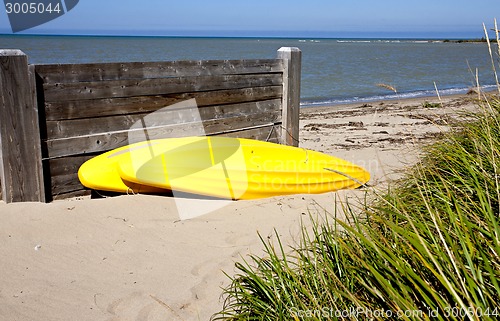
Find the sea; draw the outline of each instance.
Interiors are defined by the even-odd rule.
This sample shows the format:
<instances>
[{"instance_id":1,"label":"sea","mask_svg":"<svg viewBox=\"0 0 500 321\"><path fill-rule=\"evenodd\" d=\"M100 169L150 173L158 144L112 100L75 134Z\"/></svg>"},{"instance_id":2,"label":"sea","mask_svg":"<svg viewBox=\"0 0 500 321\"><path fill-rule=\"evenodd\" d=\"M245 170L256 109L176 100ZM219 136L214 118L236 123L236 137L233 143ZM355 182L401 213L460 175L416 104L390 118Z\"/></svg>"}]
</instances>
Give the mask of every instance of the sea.
<instances>
[{"instance_id":1,"label":"sea","mask_svg":"<svg viewBox=\"0 0 500 321\"><path fill-rule=\"evenodd\" d=\"M306 108L312 106L333 105L391 99L433 96L465 93L479 82L486 91L495 87L496 81L494 76L492 60L486 43L411 39L350 39L296 38L248 38L140 37L0 35L0 49L20 49L28 55L31 64L158 61L183 60L232 59L276 58L279 47L298 47L302 52L301 107ZM493 45L493 62L498 70L497 46Z\"/></svg>"}]
</instances>

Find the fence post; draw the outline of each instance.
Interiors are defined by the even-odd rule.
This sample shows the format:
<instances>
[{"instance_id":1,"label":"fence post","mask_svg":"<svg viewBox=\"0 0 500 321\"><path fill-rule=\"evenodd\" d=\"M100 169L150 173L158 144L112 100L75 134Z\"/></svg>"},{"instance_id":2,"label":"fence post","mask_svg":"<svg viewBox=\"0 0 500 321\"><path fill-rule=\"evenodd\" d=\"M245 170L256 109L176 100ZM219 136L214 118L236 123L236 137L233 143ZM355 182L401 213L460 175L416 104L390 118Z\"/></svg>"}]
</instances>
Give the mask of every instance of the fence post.
<instances>
[{"instance_id":1,"label":"fence post","mask_svg":"<svg viewBox=\"0 0 500 321\"><path fill-rule=\"evenodd\" d=\"M283 47L278 50L278 59L283 59L284 66L283 83L283 90L282 129L281 142L284 144L294 146L298 146L299 142L299 120L300 98L301 66L301 49L294 47Z\"/></svg>"},{"instance_id":2,"label":"fence post","mask_svg":"<svg viewBox=\"0 0 500 321\"><path fill-rule=\"evenodd\" d=\"M29 67L27 56L20 50L0 50L0 176L3 200L8 203L14 202L45 201L45 194L43 178L41 145L38 112L36 96L34 69Z\"/></svg>"}]
</instances>

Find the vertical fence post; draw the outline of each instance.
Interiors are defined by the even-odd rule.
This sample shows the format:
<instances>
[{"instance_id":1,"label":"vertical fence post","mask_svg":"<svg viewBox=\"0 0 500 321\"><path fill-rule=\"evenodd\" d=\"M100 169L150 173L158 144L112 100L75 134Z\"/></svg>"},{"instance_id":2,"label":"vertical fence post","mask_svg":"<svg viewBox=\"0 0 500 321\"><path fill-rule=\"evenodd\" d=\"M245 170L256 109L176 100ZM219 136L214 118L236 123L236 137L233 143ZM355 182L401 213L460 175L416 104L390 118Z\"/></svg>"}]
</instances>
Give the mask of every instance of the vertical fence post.
<instances>
[{"instance_id":1,"label":"vertical fence post","mask_svg":"<svg viewBox=\"0 0 500 321\"><path fill-rule=\"evenodd\" d=\"M45 195L43 178L41 144L36 96L34 68L29 68L27 56L20 50L0 50L0 175L3 200L8 203L14 202L45 201Z\"/></svg>"},{"instance_id":2,"label":"vertical fence post","mask_svg":"<svg viewBox=\"0 0 500 321\"><path fill-rule=\"evenodd\" d=\"M301 57L302 55L300 49L295 47L283 47L278 50L278 59L282 59L284 64L283 85L283 96L282 125L283 126L281 138L283 144L294 146L298 146L299 142L299 120L300 98L301 66Z\"/></svg>"}]
</instances>

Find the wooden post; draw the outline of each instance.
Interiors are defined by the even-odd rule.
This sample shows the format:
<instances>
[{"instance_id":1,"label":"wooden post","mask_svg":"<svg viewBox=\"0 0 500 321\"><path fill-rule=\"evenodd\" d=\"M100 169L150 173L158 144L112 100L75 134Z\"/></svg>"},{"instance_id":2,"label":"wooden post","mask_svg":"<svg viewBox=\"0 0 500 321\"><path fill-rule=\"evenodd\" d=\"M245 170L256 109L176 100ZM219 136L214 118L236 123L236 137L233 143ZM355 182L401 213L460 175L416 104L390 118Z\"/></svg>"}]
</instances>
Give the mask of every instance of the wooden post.
<instances>
[{"instance_id":1,"label":"wooden post","mask_svg":"<svg viewBox=\"0 0 500 321\"><path fill-rule=\"evenodd\" d=\"M301 66L301 52L299 48L293 47L283 47L278 50L278 59L282 59L284 64L283 85L283 92L282 129L281 142L284 144L294 146L298 146L299 142L299 120L300 98Z\"/></svg>"},{"instance_id":2,"label":"wooden post","mask_svg":"<svg viewBox=\"0 0 500 321\"><path fill-rule=\"evenodd\" d=\"M35 79L33 68L29 68L27 56L21 50L0 50L0 176L3 200L8 203L34 201L45 202L45 196L42 165L42 158L38 111L36 99Z\"/></svg>"}]
</instances>

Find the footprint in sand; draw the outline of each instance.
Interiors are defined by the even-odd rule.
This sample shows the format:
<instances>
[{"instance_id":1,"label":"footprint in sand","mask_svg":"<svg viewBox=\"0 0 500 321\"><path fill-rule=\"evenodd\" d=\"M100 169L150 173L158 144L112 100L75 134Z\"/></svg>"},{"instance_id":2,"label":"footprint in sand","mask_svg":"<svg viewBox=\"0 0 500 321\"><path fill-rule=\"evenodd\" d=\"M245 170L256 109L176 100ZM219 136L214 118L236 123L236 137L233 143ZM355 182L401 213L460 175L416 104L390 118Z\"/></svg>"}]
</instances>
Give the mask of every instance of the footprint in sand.
<instances>
[{"instance_id":1,"label":"footprint in sand","mask_svg":"<svg viewBox=\"0 0 500 321\"><path fill-rule=\"evenodd\" d=\"M196 283L191 287L190 291L194 300L203 300L213 295L214 291L220 291L220 289L228 285L229 280L226 275L224 275L223 271L232 271L235 261L241 256L241 249L235 249L227 255L222 256L227 258L230 257L234 260L220 259L210 259L195 265L191 270L191 275L197 277Z\"/></svg>"},{"instance_id":2,"label":"footprint in sand","mask_svg":"<svg viewBox=\"0 0 500 321\"><path fill-rule=\"evenodd\" d=\"M126 296L112 302L107 306L106 312L109 317L105 321L155 321L178 320L183 320L177 313L164 302L158 298L152 295L148 295L142 292L134 292Z\"/></svg>"}]
</instances>

